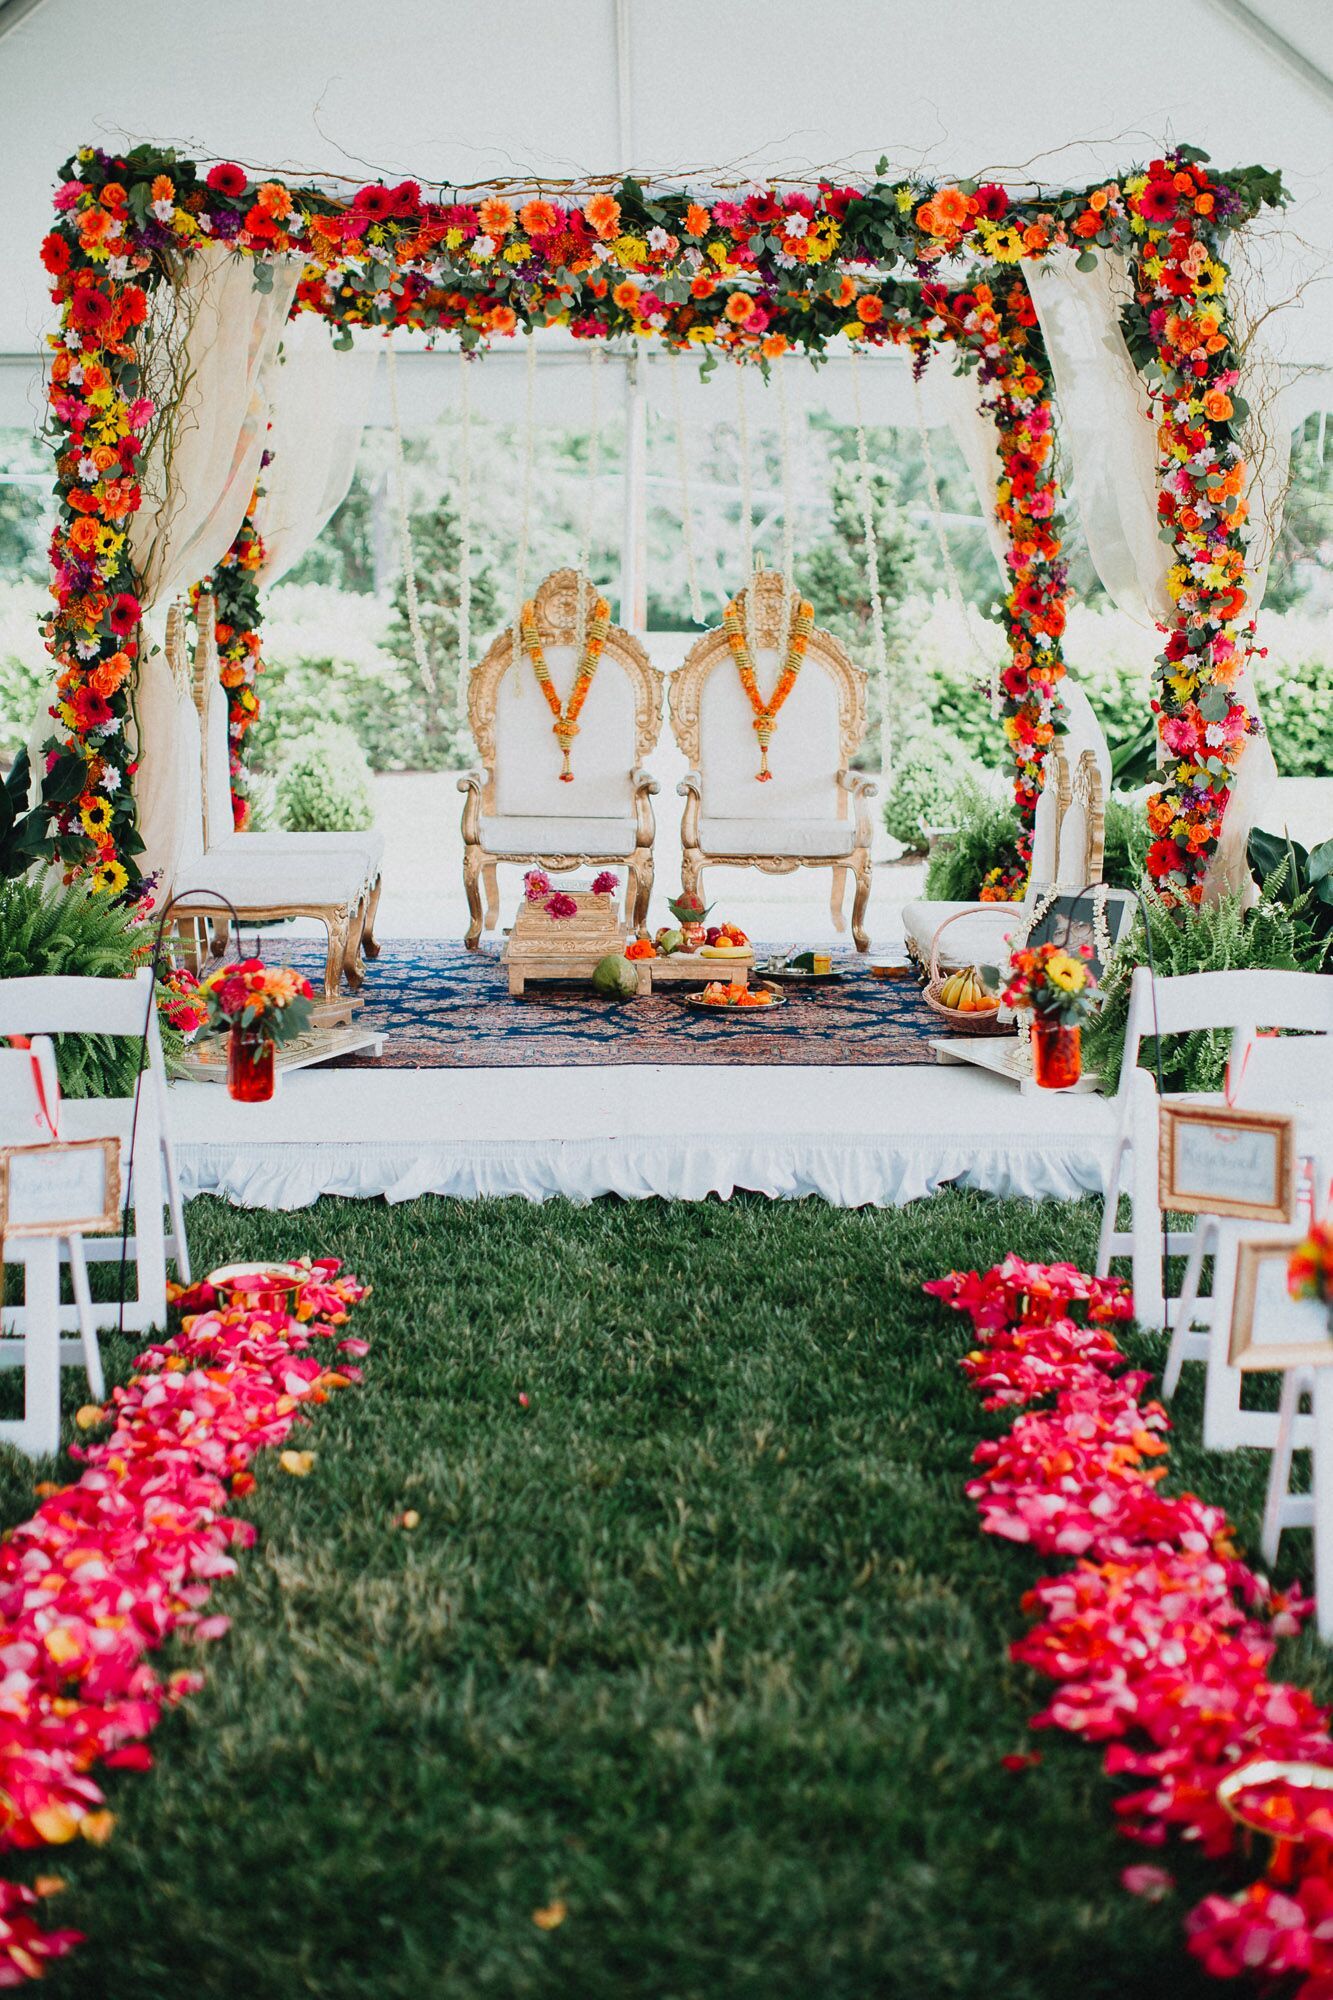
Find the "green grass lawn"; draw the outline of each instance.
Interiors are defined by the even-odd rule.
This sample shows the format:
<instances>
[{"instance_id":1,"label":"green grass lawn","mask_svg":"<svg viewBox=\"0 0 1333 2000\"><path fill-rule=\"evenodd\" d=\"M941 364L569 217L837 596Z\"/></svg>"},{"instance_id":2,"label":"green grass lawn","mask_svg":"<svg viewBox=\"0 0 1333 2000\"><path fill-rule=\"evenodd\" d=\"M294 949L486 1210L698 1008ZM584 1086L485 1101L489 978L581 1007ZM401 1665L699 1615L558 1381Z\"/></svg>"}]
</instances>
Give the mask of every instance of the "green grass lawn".
<instances>
[{"instance_id":1,"label":"green grass lawn","mask_svg":"<svg viewBox=\"0 0 1333 2000\"><path fill-rule=\"evenodd\" d=\"M899 1995L944 2000L1185 2000L1209 1990L1180 1945L1181 1911L1217 1877L1172 1858L1182 1892L1154 1908L1123 1894L1117 1873L1142 1853L1116 1837L1097 1752L1045 1734L1040 1768L1004 1771L1044 1688L1006 1657L1036 1560L980 1535L962 1488L984 1417L955 1367L966 1327L919 1293L923 1278L1016 1251L1089 1264L1095 1209L950 1196L882 1214L741 1199L725 1204L324 1203L299 1215L248 1215L202 1200L189 1211L197 1267L236 1257L333 1252L378 1287L357 1321L373 1343L364 1381L318 1415L313 1476L292 1480L266 1459L243 1511L260 1526L260 1544L213 1600L235 1624L207 1654L207 1687L158 1731L153 1772L108 1776L117 1831L107 1847L60 1851L68 1889L47 1912L90 1938L48 1981L53 2000L269 2000L306 1993L352 2000L857 2000ZM1198 1451L1198 1383L1182 1410L1177 1470L1254 1532L1264 1473L1257 1454L1206 1461ZM32 1471L6 1464L0 1497L8 1520L29 1511ZM1307 1642L1288 1665L1308 1679L1320 1664ZM567 1915L549 1930L532 1917L560 1901ZM49 1851L15 1866L50 1870Z\"/></svg>"}]
</instances>

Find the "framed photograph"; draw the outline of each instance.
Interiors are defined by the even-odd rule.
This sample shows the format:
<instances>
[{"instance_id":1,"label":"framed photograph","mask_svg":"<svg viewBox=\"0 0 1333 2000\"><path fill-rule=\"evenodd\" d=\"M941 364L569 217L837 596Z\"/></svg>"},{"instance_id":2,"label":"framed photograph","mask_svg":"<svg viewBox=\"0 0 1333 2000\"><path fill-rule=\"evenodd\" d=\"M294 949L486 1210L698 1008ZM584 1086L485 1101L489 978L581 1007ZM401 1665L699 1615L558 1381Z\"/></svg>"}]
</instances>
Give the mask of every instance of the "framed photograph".
<instances>
[{"instance_id":1,"label":"framed photograph","mask_svg":"<svg viewBox=\"0 0 1333 2000\"><path fill-rule=\"evenodd\" d=\"M1278 1114L1238 1110L1223 1106L1162 1103L1159 1126L1159 1199L1161 1208L1276 1223L1295 1222L1295 1154L1292 1118Z\"/></svg>"},{"instance_id":2,"label":"framed photograph","mask_svg":"<svg viewBox=\"0 0 1333 2000\"><path fill-rule=\"evenodd\" d=\"M1011 949L1035 948L1051 941L1076 952L1085 944L1091 948L1090 969L1099 980L1104 970L1096 935L1096 916L1100 914L1113 950L1128 929L1137 903L1132 891L1111 889L1099 884L1089 889L1057 893L1052 900L1041 894L1042 915L1024 932L1015 932Z\"/></svg>"},{"instance_id":3,"label":"framed photograph","mask_svg":"<svg viewBox=\"0 0 1333 2000\"><path fill-rule=\"evenodd\" d=\"M1229 1359L1233 1365L1247 1372L1333 1364L1333 1338L1328 1307L1321 1301L1292 1299L1287 1288L1287 1271L1291 1256L1303 1238L1298 1231L1287 1238L1241 1241L1238 1246L1236 1281L1232 1307Z\"/></svg>"},{"instance_id":4,"label":"framed photograph","mask_svg":"<svg viewBox=\"0 0 1333 2000\"><path fill-rule=\"evenodd\" d=\"M0 1239L108 1232L120 1228L119 1143L113 1136L73 1142L20 1147L0 1147Z\"/></svg>"}]
</instances>

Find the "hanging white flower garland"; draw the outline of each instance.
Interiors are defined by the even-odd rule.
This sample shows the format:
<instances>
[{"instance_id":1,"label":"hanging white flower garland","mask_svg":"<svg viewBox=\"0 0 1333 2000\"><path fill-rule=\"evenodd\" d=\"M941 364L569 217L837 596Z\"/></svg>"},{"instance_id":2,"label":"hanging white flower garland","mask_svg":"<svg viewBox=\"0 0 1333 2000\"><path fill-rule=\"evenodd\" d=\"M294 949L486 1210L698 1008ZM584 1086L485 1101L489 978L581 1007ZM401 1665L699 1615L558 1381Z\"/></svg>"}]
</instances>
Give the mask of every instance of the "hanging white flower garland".
<instances>
[{"instance_id":1,"label":"hanging white flower garland","mask_svg":"<svg viewBox=\"0 0 1333 2000\"><path fill-rule=\"evenodd\" d=\"M916 420L934 529L946 577L950 599L961 620L968 644L981 675L989 684L990 712L993 720L998 720L1001 712L999 659L995 652L987 659L976 638L969 609L963 595L944 522L935 463L923 406L919 381L914 372L913 385Z\"/></svg>"},{"instance_id":2,"label":"hanging white flower garland","mask_svg":"<svg viewBox=\"0 0 1333 2000\"><path fill-rule=\"evenodd\" d=\"M525 601L531 525L531 507L534 461L534 407L536 360L536 347L533 332L527 334L525 378L525 430L520 531L516 567L516 604L512 630L511 662L517 693L523 692L525 678L519 671L522 659L522 612Z\"/></svg>"},{"instance_id":3,"label":"hanging white flower garland","mask_svg":"<svg viewBox=\"0 0 1333 2000\"><path fill-rule=\"evenodd\" d=\"M466 351L460 350L460 431L458 487L459 556L458 561L458 676L456 698L459 715L467 713L466 691L470 669L471 636L472 530L471 501L471 360Z\"/></svg>"},{"instance_id":4,"label":"hanging white flower garland","mask_svg":"<svg viewBox=\"0 0 1333 2000\"><path fill-rule=\"evenodd\" d=\"M588 612L585 583L590 577L601 450L600 376L603 357L602 349L594 343L590 350L589 439L587 489L578 567L579 586L577 593L575 642L576 660L583 660L586 642Z\"/></svg>"},{"instance_id":5,"label":"hanging white flower garland","mask_svg":"<svg viewBox=\"0 0 1333 2000\"><path fill-rule=\"evenodd\" d=\"M892 768L891 694L880 582L878 544L874 518L873 493L861 398L859 349L852 347L851 366L862 516L872 619L872 657L880 693L881 761L886 784Z\"/></svg>"},{"instance_id":6,"label":"hanging white flower garland","mask_svg":"<svg viewBox=\"0 0 1333 2000\"><path fill-rule=\"evenodd\" d=\"M699 581L694 539L687 452L683 420L679 376L679 354L674 348L669 351L669 367L672 399L682 531L692 620L698 626L704 625L706 621Z\"/></svg>"},{"instance_id":7,"label":"hanging white flower garland","mask_svg":"<svg viewBox=\"0 0 1333 2000\"><path fill-rule=\"evenodd\" d=\"M407 616L414 657L425 686L430 693L436 693L437 685L420 616L414 555L406 493L406 476L398 394L395 347L391 335L387 343L386 364L395 460L395 483L401 558L403 566Z\"/></svg>"}]
</instances>

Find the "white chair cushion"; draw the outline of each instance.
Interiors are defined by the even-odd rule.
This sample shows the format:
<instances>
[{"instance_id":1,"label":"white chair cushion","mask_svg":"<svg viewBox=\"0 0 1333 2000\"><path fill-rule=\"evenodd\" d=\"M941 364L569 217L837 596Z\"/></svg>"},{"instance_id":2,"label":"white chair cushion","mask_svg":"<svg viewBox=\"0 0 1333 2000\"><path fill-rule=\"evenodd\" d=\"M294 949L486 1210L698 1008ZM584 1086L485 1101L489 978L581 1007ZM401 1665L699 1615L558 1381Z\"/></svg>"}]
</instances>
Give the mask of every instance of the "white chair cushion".
<instances>
[{"instance_id":1,"label":"white chair cushion","mask_svg":"<svg viewBox=\"0 0 1333 2000\"><path fill-rule=\"evenodd\" d=\"M1025 920L1024 907L1011 903L979 904L974 902L926 901L917 900L903 905L902 920L905 938L922 964L928 966L936 933L947 918L958 916L961 920L950 924L940 941L940 965L947 968L976 964L1004 965L1008 955L1007 937Z\"/></svg>"},{"instance_id":2,"label":"white chair cushion","mask_svg":"<svg viewBox=\"0 0 1333 2000\"><path fill-rule=\"evenodd\" d=\"M850 854L856 837L852 819L791 820L760 818L727 818L704 816L700 822L700 846L706 855L788 855L800 857L830 857Z\"/></svg>"},{"instance_id":3,"label":"white chair cushion","mask_svg":"<svg viewBox=\"0 0 1333 2000\"><path fill-rule=\"evenodd\" d=\"M564 817L554 814L546 815L498 815L481 819L481 845L496 855L584 854L620 858L629 857L636 844L635 821L630 817Z\"/></svg>"},{"instance_id":4,"label":"white chair cushion","mask_svg":"<svg viewBox=\"0 0 1333 2000\"><path fill-rule=\"evenodd\" d=\"M572 783L561 782L562 754L552 731L553 720L526 654L504 673L497 690L495 716L495 802L498 817L578 814L595 818L621 817L631 809L631 775L638 763L634 686L623 664L609 650L603 654L583 708L571 750ZM552 683L562 703L567 700L574 680L576 653L571 644L544 649Z\"/></svg>"},{"instance_id":5,"label":"white chair cushion","mask_svg":"<svg viewBox=\"0 0 1333 2000\"><path fill-rule=\"evenodd\" d=\"M345 855L355 858L366 882L372 881L380 872L386 837L378 830L373 828L357 832L298 832L270 831L233 833L225 846L229 853L235 847L243 856L260 854L276 856L315 854ZM209 859L218 851L216 846L209 849Z\"/></svg>"},{"instance_id":6,"label":"white chair cushion","mask_svg":"<svg viewBox=\"0 0 1333 2000\"><path fill-rule=\"evenodd\" d=\"M210 890L223 895L240 908L252 910L277 909L289 905L356 904L365 888L365 873L356 855L325 852L280 853L247 853L248 842L239 838L210 853L181 873L177 891Z\"/></svg>"},{"instance_id":7,"label":"white chair cushion","mask_svg":"<svg viewBox=\"0 0 1333 2000\"><path fill-rule=\"evenodd\" d=\"M700 701L700 769L703 810L711 818L752 821L761 817L779 823L828 819L836 815L837 774L842 765L837 687L816 657L809 656L780 712L768 755L770 782L757 783L760 755L753 714L733 662L727 657L712 668L702 687ZM756 674L760 692L766 699L776 682L779 666L776 648L756 648Z\"/></svg>"}]
</instances>

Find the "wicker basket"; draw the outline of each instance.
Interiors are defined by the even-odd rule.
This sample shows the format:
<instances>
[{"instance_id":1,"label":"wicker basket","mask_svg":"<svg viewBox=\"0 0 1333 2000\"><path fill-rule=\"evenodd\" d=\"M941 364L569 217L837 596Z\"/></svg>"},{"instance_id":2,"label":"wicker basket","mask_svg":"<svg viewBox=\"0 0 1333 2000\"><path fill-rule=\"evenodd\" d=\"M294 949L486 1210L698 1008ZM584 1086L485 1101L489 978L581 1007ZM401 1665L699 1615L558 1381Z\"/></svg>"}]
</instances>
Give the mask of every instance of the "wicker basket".
<instances>
[{"instance_id":1,"label":"wicker basket","mask_svg":"<svg viewBox=\"0 0 1333 2000\"><path fill-rule=\"evenodd\" d=\"M941 923L932 939L928 980L923 995L926 1005L955 1033L973 1036L996 1036L1013 1034L1014 1022L1001 1023L998 1019L999 1009L967 1012L945 1005L939 995L948 975L942 974L939 959L939 942L944 931L961 917L974 915L973 910L957 911Z\"/></svg>"}]
</instances>

